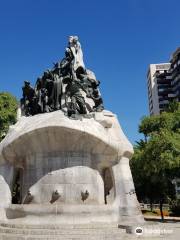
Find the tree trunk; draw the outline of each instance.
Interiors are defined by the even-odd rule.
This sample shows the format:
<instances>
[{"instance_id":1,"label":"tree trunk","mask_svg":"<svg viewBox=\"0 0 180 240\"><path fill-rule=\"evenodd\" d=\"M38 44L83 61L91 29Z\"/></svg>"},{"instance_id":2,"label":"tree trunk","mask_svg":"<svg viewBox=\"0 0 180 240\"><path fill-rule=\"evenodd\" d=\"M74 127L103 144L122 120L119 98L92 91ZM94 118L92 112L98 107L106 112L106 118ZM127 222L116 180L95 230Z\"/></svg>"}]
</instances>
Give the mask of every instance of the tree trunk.
<instances>
[{"instance_id":1,"label":"tree trunk","mask_svg":"<svg viewBox=\"0 0 180 240\"><path fill-rule=\"evenodd\" d=\"M164 200L160 199L160 210L162 223L164 221L163 208L163 201Z\"/></svg>"},{"instance_id":2,"label":"tree trunk","mask_svg":"<svg viewBox=\"0 0 180 240\"><path fill-rule=\"evenodd\" d=\"M153 202L154 201L150 200L150 205L151 213L153 210Z\"/></svg>"}]
</instances>

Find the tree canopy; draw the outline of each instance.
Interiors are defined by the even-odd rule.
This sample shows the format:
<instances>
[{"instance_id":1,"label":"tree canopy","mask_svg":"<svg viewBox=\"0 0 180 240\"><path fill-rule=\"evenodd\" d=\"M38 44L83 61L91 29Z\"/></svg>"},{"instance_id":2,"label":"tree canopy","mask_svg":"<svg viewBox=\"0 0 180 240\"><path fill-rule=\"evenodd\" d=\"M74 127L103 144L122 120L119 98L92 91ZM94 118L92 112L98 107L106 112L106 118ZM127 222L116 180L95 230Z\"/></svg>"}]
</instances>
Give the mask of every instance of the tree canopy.
<instances>
[{"instance_id":1,"label":"tree canopy","mask_svg":"<svg viewBox=\"0 0 180 240\"><path fill-rule=\"evenodd\" d=\"M16 98L9 93L5 92L0 92L0 141L3 139L7 132L10 125L14 124L16 121L17 102Z\"/></svg>"},{"instance_id":2,"label":"tree canopy","mask_svg":"<svg viewBox=\"0 0 180 240\"><path fill-rule=\"evenodd\" d=\"M172 198L175 194L173 185L172 180L176 177L180 177L180 111L179 104L172 104L174 105L169 107L168 111L156 116L144 117L141 121L139 128L139 132L144 134L145 138L136 143L134 147L135 152L131 162L132 173L133 175L137 194L140 200L143 200L147 198L152 202L155 201L165 201L168 197Z\"/></svg>"},{"instance_id":3,"label":"tree canopy","mask_svg":"<svg viewBox=\"0 0 180 240\"><path fill-rule=\"evenodd\" d=\"M151 175L153 173L158 173L162 171L180 167L180 109L177 107L176 111L170 112L164 112L160 115L148 117L144 117L141 122L139 126L139 132L144 134L146 140L141 140L135 147L135 159L136 157L137 153L139 157L143 159L143 168L147 175Z\"/></svg>"}]
</instances>

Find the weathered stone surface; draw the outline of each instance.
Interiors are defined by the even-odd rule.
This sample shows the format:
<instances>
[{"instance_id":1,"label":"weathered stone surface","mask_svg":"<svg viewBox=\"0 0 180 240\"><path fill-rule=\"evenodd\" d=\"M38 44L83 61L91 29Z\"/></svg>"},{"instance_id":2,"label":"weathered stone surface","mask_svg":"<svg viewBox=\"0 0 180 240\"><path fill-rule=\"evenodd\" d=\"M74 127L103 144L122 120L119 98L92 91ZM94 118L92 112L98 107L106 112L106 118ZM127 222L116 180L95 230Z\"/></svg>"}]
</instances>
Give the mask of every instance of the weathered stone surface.
<instances>
[{"instance_id":1,"label":"weathered stone surface","mask_svg":"<svg viewBox=\"0 0 180 240\"><path fill-rule=\"evenodd\" d=\"M4 179L3 176L0 175L0 221L5 220L6 220L6 217L5 208L9 207L9 206L11 203L11 193L8 185Z\"/></svg>"},{"instance_id":2,"label":"weathered stone surface","mask_svg":"<svg viewBox=\"0 0 180 240\"><path fill-rule=\"evenodd\" d=\"M11 190L12 188L13 179L14 173L14 166L10 163L6 161L2 160L2 158L0 158L0 174L4 179L9 186Z\"/></svg>"},{"instance_id":3,"label":"weathered stone surface","mask_svg":"<svg viewBox=\"0 0 180 240\"><path fill-rule=\"evenodd\" d=\"M7 163L22 169L21 174L21 195L27 204L23 205L13 205L7 208L7 216L14 221L18 218L18 222L34 223L47 223L53 221L59 224L69 223L73 224L97 222L102 223L107 222L111 223L115 222L130 221L142 222L143 218L138 208L138 204L134 190L134 186L131 173L129 166L129 159L133 153L133 148L122 131L116 116L112 113L107 111L92 113L85 117L80 116L79 120L71 119L65 116L61 110L55 112L36 115L32 117L21 117L15 126L10 128L9 132L5 139L0 143L0 171L6 173L7 169L3 168ZM8 185L13 179L13 173L9 177ZM108 169L109 175L105 174Z\"/></svg>"},{"instance_id":4,"label":"weathered stone surface","mask_svg":"<svg viewBox=\"0 0 180 240\"><path fill-rule=\"evenodd\" d=\"M45 240L45 239L52 240L52 239L57 240L66 240L64 239L70 240L74 239L78 240L82 239L83 240L100 240L121 239L120 237L125 235L125 230L119 229L118 229L117 225L108 224L104 224L98 225L100 224L78 225L73 225L68 224L64 225L23 225L25 224L20 225L16 225L6 224L7 225L0 226L0 239L7 240L14 240L18 239L19 240L23 239L34 240L42 239Z\"/></svg>"},{"instance_id":5,"label":"weathered stone surface","mask_svg":"<svg viewBox=\"0 0 180 240\"><path fill-rule=\"evenodd\" d=\"M54 202L58 203L77 204L104 204L104 184L102 178L97 170L94 170L88 167L80 166L62 169L48 173L29 189L33 197L31 203L48 203L51 201L53 192L58 191L60 197ZM87 199L82 200L84 194L86 198L86 190L87 192Z\"/></svg>"},{"instance_id":6,"label":"weathered stone surface","mask_svg":"<svg viewBox=\"0 0 180 240\"><path fill-rule=\"evenodd\" d=\"M6 161L18 164L23 164L26 156L36 153L63 152L83 152L85 153L90 152L94 154L109 155L108 161L110 166L117 162L117 154L119 158L124 155L132 156L133 152L132 146L123 133L115 115L109 112L104 111L99 120L99 113L95 113L95 117L90 119L84 118L81 120L73 120L66 117L62 111L55 111L57 112L36 115L31 117L23 117L10 129L9 133L0 145L0 161L6 160ZM108 123L108 128L102 124L103 121ZM104 156L102 156L101 161L104 165ZM109 126L111 122L112 127Z\"/></svg>"},{"instance_id":7,"label":"weathered stone surface","mask_svg":"<svg viewBox=\"0 0 180 240\"><path fill-rule=\"evenodd\" d=\"M134 185L131 172L129 165L129 159L126 157L122 157L120 161L117 165L114 165L112 169L114 178L116 192L115 199L113 203L114 204L118 206L119 214L119 218L120 216L119 222L121 221L130 223L137 222L142 222L143 218L141 210L138 202L137 199Z\"/></svg>"},{"instance_id":8,"label":"weathered stone surface","mask_svg":"<svg viewBox=\"0 0 180 240\"><path fill-rule=\"evenodd\" d=\"M71 224L61 225L52 224L46 225L38 225L14 224L8 223L0 225L0 240L41 240L39 239L46 240L73 240L121 240L137 239L146 240L153 240L168 239L179 240L179 236L180 232L179 223L162 223L153 222L142 225L120 226L123 228L119 228L114 224L93 224L75 225ZM138 235L135 233L137 227L143 229L142 235Z\"/></svg>"},{"instance_id":9,"label":"weathered stone surface","mask_svg":"<svg viewBox=\"0 0 180 240\"><path fill-rule=\"evenodd\" d=\"M1 195L0 207L8 207L11 203L11 193L8 185L2 176L0 174L0 197Z\"/></svg>"}]
</instances>

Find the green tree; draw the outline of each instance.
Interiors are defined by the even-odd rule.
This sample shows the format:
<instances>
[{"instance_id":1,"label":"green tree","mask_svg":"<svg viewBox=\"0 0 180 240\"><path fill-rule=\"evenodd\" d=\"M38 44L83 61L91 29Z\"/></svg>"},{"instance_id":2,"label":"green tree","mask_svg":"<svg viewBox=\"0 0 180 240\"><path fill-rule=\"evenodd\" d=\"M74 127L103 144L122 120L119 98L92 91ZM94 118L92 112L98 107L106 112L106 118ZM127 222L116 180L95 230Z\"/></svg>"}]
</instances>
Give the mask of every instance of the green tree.
<instances>
[{"instance_id":1,"label":"green tree","mask_svg":"<svg viewBox=\"0 0 180 240\"><path fill-rule=\"evenodd\" d=\"M159 201L160 205L160 209L162 218L163 220L163 214L162 209L164 201L168 198L173 198L175 192L172 183L172 179L177 176L180 176L180 110L178 106L173 107L173 111L165 112L158 116L144 117L141 122L139 126L139 132L144 134L145 140L141 140L134 148L135 152L134 156L131 161L131 165L135 183L137 194L140 199L148 198L151 204L154 201Z\"/></svg>"},{"instance_id":2,"label":"green tree","mask_svg":"<svg viewBox=\"0 0 180 240\"><path fill-rule=\"evenodd\" d=\"M168 112L175 112L179 110L180 109L180 105L179 102L178 102L174 100L170 102L166 110Z\"/></svg>"},{"instance_id":3,"label":"green tree","mask_svg":"<svg viewBox=\"0 0 180 240\"><path fill-rule=\"evenodd\" d=\"M17 102L16 98L9 93L5 92L1 92L0 95L0 141L4 138L8 130L9 126L15 123L16 121Z\"/></svg>"}]
</instances>

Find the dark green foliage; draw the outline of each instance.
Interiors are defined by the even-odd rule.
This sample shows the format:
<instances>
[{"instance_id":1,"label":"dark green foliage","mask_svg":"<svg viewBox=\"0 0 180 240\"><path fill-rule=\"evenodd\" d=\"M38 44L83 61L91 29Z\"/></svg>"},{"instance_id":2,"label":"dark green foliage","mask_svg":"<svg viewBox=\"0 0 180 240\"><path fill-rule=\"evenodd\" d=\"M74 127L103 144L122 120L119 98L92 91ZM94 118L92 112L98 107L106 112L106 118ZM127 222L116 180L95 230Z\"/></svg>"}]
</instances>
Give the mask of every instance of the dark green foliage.
<instances>
[{"instance_id":1,"label":"dark green foliage","mask_svg":"<svg viewBox=\"0 0 180 240\"><path fill-rule=\"evenodd\" d=\"M180 110L180 103L174 100L170 102L167 109L166 108L166 112L175 112L179 110Z\"/></svg>"},{"instance_id":2,"label":"dark green foliage","mask_svg":"<svg viewBox=\"0 0 180 240\"><path fill-rule=\"evenodd\" d=\"M0 141L3 139L7 132L10 125L14 124L16 121L17 102L16 98L9 93L3 92L1 92L0 95Z\"/></svg>"},{"instance_id":3,"label":"dark green foliage","mask_svg":"<svg viewBox=\"0 0 180 240\"><path fill-rule=\"evenodd\" d=\"M180 110L177 111L173 113L164 112L160 115L156 116L146 117L143 118L139 127L139 132L144 134L145 136L149 137L154 133L158 133L163 129L165 129L174 132L179 132L180 130Z\"/></svg>"},{"instance_id":4,"label":"dark green foliage","mask_svg":"<svg viewBox=\"0 0 180 240\"><path fill-rule=\"evenodd\" d=\"M171 215L176 216L180 216L180 199L172 201L171 200L170 207Z\"/></svg>"},{"instance_id":5,"label":"dark green foliage","mask_svg":"<svg viewBox=\"0 0 180 240\"><path fill-rule=\"evenodd\" d=\"M161 204L165 201L168 201L169 198L173 199L175 195L174 187L172 183L173 178L180 176L180 110L179 105L175 104L169 108L169 112L163 112L161 115L148 117L144 117L141 122L139 128L139 132L144 134L146 140L141 140L135 145L134 149L135 153L131 161L132 172L135 184L136 190L139 200L144 201L147 199L151 203L159 201Z\"/></svg>"}]
</instances>

